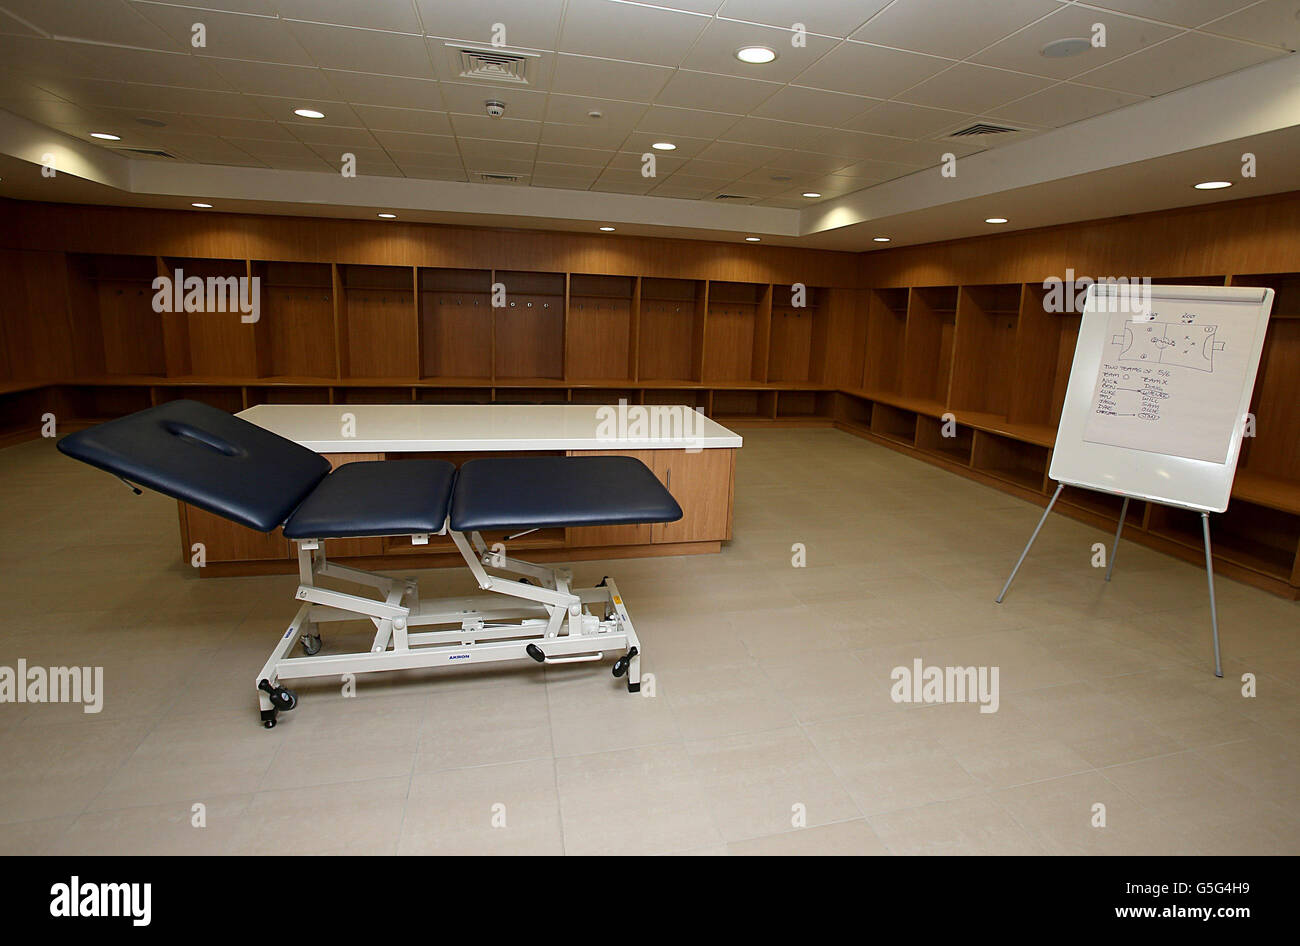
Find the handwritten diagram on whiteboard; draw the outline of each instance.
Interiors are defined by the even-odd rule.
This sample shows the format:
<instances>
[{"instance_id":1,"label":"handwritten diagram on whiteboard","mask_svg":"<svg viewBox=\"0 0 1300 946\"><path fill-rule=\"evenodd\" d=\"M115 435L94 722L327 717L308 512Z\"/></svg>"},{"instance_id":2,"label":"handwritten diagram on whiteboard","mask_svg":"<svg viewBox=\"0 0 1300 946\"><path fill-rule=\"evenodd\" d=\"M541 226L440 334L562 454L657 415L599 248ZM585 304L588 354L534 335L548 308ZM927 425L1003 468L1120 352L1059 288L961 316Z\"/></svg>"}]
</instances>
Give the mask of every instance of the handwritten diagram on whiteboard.
<instances>
[{"instance_id":1,"label":"handwritten diagram on whiteboard","mask_svg":"<svg viewBox=\"0 0 1300 946\"><path fill-rule=\"evenodd\" d=\"M1083 439L1091 442L1216 463L1226 463L1257 324L1254 308L1211 301L1156 299L1143 311L1112 311Z\"/></svg>"}]
</instances>

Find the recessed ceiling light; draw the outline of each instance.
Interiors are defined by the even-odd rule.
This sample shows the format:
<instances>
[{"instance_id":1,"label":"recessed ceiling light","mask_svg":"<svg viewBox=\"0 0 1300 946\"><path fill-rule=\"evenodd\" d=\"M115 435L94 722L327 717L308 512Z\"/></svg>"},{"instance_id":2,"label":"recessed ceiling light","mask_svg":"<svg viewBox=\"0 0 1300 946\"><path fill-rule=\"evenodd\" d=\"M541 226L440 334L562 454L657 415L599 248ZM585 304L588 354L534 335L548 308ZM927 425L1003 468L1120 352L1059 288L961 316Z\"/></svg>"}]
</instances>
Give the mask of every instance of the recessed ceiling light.
<instances>
[{"instance_id":1,"label":"recessed ceiling light","mask_svg":"<svg viewBox=\"0 0 1300 946\"><path fill-rule=\"evenodd\" d=\"M801 195L805 198L820 198L822 195L818 192L813 192L805 192Z\"/></svg>"},{"instance_id":2,"label":"recessed ceiling light","mask_svg":"<svg viewBox=\"0 0 1300 946\"><path fill-rule=\"evenodd\" d=\"M751 236L744 238L748 242L760 242L762 238Z\"/></svg>"},{"instance_id":3,"label":"recessed ceiling light","mask_svg":"<svg viewBox=\"0 0 1300 946\"><path fill-rule=\"evenodd\" d=\"M878 236L873 238L873 242L884 243L890 242L891 238L887 237Z\"/></svg>"},{"instance_id":4,"label":"recessed ceiling light","mask_svg":"<svg viewBox=\"0 0 1300 946\"><path fill-rule=\"evenodd\" d=\"M598 229L604 232L614 232L615 228L611 226L603 226Z\"/></svg>"},{"instance_id":5,"label":"recessed ceiling light","mask_svg":"<svg viewBox=\"0 0 1300 946\"><path fill-rule=\"evenodd\" d=\"M765 64L774 61L777 57L777 53L771 48L764 46L747 46L739 49L735 54L736 58L743 62L751 64Z\"/></svg>"},{"instance_id":6,"label":"recessed ceiling light","mask_svg":"<svg viewBox=\"0 0 1300 946\"><path fill-rule=\"evenodd\" d=\"M195 202L190 205L193 207L201 209L211 209L213 205L209 203L199 202Z\"/></svg>"},{"instance_id":7,"label":"recessed ceiling light","mask_svg":"<svg viewBox=\"0 0 1300 946\"><path fill-rule=\"evenodd\" d=\"M651 148L662 151L671 151L676 150L676 145L670 142L657 142L652 144Z\"/></svg>"},{"instance_id":8,"label":"recessed ceiling light","mask_svg":"<svg viewBox=\"0 0 1300 946\"><path fill-rule=\"evenodd\" d=\"M397 215L393 213L383 212L377 214L378 217L384 219L396 219Z\"/></svg>"},{"instance_id":9,"label":"recessed ceiling light","mask_svg":"<svg viewBox=\"0 0 1300 946\"><path fill-rule=\"evenodd\" d=\"M1091 48L1091 42L1089 38L1075 37L1070 37L1052 41L1044 45L1040 50L1040 55L1047 58L1066 58L1081 54Z\"/></svg>"},{"instance_id":10,"label":"recessed ceiling light","mask_svg":"<svg viewBox=\"0 0 1300 946\"><path fill-rule=\"evenodd\" d=\"M1214 190L1232 187L1232 182L1226 181L1206 181L1194 185L1194 189L1205 190Z\"/></svg>"},{"instance_id":11,"label":"recessed ceiling light","mask_svg":"<svg viewBox=\"0 0 1300 946\"><path fill-rule=\"evenodd\" d=\"M989 217L991 218L986 218L984 222L988 224L1004 224L1008 222L1008 218L996 217Z\"/></svg>"},{"instance_id":12,"label":"recessed ceiling light","mask_svg":"<svg viewBox=\"0 0 1300 946\"><path fill-rule=\"evenodd\" d=\"M325 117L324 113L317 110L305 108L294 109L294 114L300 117L311 119L322 119Z\"/></svg>"},{"instance_id":13,"label":"recessed ceiling light","mask_svg":"<svg viewBox=\"0 0 1300 946\"><path fill-rule=\"evenodd\" d=\"M101 133L98 132L90 134L90 137L103 140L116 141L122 140L119 136L107 133Z\"/></svg>"}]
</instances>

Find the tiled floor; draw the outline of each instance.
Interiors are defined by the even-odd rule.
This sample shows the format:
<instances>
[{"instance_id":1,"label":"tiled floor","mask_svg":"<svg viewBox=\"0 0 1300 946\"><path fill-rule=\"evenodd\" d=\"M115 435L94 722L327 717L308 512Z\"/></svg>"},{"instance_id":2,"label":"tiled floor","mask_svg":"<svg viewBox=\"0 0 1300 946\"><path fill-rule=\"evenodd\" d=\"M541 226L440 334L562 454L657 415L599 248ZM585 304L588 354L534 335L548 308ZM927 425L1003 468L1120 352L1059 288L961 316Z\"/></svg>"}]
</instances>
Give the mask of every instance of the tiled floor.
<instances>
[{"instance_id":1,"label":"tiled floor","mask_svg":"<svg viewBox=\"0 0 1300 946\"><path fill-rule=\"evenodd\" d=\"M720 555L578 564L581 582L617 575L642 639L655 697L631 697L603 666L501 668L362 677L356 699L343 699L335 683L299 686L300 706L270 732L258 726L252 680L292 611L292 576L198 581L179 561L174 503L153 494L135 498L114 479L58 456L47 441L0 450L1 664L104 666L106 707L96 716L69 705L0 704L0 852L517 853L1300 853L1300 606L1221 578L1219 586L1226 679L1212 677L1203 571L1125 542L1110 586L1089 562L1100 532L1055 516L1004 605L992 600L1040 512L1035 507L842 433L828 430L747 430L739 461L734 542ZM970 703L894 704L890 671L919 657L926 665L999 667L1000 707L989 715ZM470 588L462 571L423 572L425 594ZM1256 674L1259 695L1243 698L1241 675ZM807 547L807 568L790 566L795 542ZM199 804L207 826L192 825Z\"/></svg>"}]
</instances>

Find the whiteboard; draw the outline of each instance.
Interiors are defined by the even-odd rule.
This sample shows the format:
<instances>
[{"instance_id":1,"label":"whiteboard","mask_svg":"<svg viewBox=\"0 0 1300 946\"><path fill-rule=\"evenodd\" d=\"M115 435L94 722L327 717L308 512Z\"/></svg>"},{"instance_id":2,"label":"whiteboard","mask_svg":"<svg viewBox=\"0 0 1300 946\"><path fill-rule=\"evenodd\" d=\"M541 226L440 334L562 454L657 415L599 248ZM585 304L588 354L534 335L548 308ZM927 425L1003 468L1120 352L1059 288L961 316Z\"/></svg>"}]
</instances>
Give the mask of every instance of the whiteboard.
<instances>
[{"instance_id":1,"label":"whiteboard","mask_svg":"<svg viewBox=\"0 0 1300 946\"><path fill-rule=\"evenodd\" d=\"M1049 473L1050 478L1060 483L1207 512L1222 512L1227 508L1274 295L1273 289L1225 287L1094 284L1087 291L1081 325Z\"/></svg>"}]
</instances>

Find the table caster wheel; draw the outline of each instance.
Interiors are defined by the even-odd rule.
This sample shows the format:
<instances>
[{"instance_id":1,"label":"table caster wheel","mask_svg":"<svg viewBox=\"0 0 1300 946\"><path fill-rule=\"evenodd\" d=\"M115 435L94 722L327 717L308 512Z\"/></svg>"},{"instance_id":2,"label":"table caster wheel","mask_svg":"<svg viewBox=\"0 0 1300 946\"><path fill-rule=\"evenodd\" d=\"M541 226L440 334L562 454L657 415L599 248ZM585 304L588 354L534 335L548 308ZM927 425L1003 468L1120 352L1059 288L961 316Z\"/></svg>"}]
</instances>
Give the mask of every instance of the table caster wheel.
<instances>
[{"instance_id":1,"label":"table caster wheel","mask_svg":"<svg viewBox=\"0 0 1300 946\"><path fill-rule=\"evenodd\" d=\"M277 720L273 717L263 720L263 724L264 728L269 729L273 729L277 724Z\"/></svg>"},{"instance_id":2,"label":"table caster wheel","mask_svg":"<svg viewBox=\"0 0 1300 946\"><path fill-rule=\"evenodd\" d=\"M282 686L273 686L266 680L262 680L258 685L258 689L266 693L276 710L289 711L295 708L297 704L296 694Z\"/></svg>"},{"instance_id":3,"label":"table caster wheel","mask_svg":"<svg viewBox=\"0 0 1300 946\"><path fill-rule=\"evenodd\" d=\"M545 663L546 658L544 653L537 645L529 643L526 647L526 654L538 663Z\"/></svg>"},{"instance_id":4,"label":"table caster wheel","mask_svg":"<svg viewBox=\"0 0 1300 946\"><path fill-rule=\"evenodd\" d=\"M303 652L308 656L316 655L322 648L322 641L320 635L312 636L304 635L301 639L301 644Z\"/></svg>"},{"instance_id":5,"label":"table caster wheel","mask_svg":"<svg viewBox=\"0 0 1300 946\"><path fill-rule=\"evenodd\" d=\"M612 673L614 677L619 678L623 677L627 672L630 666L631 660L638 655L639 651L636 647L631 647L625 654L616 660L612 668Z\"/></svg>"}]
</instances>

